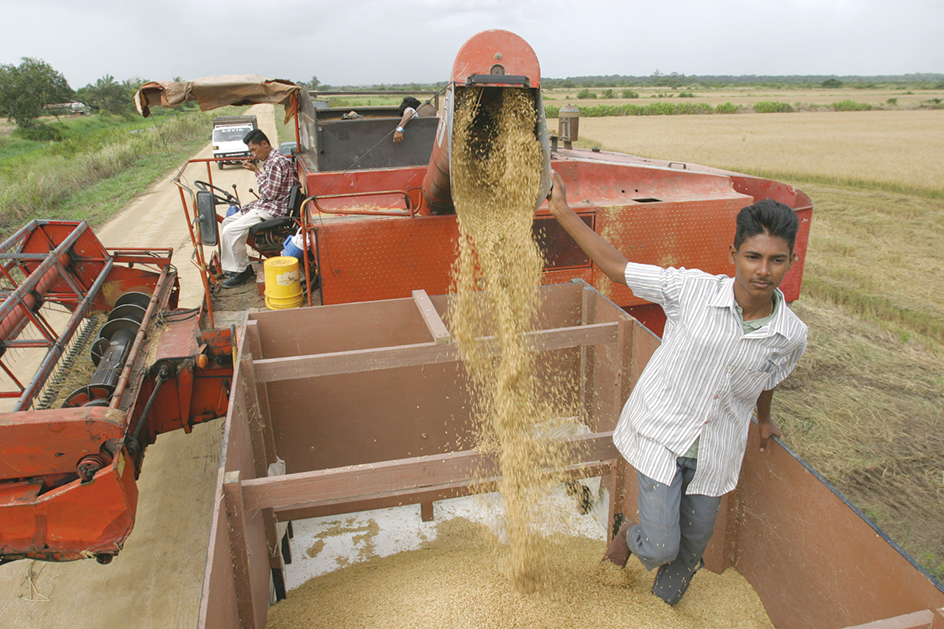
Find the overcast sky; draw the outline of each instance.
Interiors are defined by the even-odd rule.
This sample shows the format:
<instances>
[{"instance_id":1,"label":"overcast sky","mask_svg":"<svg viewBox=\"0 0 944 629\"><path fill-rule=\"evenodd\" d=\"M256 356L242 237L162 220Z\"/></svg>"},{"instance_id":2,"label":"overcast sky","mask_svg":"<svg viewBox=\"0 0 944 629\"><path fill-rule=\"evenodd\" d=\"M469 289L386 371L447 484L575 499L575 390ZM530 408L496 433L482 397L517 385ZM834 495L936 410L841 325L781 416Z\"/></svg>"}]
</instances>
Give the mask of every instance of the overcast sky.
<instances>
[{"instance_id":1,"label":"overcast sky","mask_svg":"<svg viewBox=\"0 0 944 629\"><path fill-rule=\"evenodd\" d=\"M944 0L331 0L0 0L5 29L0 42L0 63L17 65L24 56L42 59L64 75L76 90L107 74L121 80L137 77L150 80L190 79L221 74L255 74L298 81L317 76L322 83L351 85L445 81L461 43L479 31L497 28L513 31L531 43L541 63L542 76L557 78L585 75L677 73L689 75L866 75L944 72Z\"/></svg>"}]
</instances>

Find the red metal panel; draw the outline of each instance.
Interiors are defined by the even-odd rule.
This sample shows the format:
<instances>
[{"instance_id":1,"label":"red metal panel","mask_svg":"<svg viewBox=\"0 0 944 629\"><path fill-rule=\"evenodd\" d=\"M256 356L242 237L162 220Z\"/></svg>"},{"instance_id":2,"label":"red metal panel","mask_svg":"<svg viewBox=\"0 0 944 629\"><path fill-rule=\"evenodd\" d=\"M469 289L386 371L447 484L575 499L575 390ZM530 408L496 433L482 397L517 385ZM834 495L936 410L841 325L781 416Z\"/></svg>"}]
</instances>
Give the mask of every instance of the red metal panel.
<instances>
[{"instance_id":1,"label":"red metal panel","mask_svg":"<svg viewBox=\"0 0 944 629\"><path fill-rule=\"evenodd\" d=\"M102 407L79 407L74 408L16 412L0 414L0 441L3 445L3 465L0 471L0 479L20 479L51 474L74 473L79 460L85 455L98 453L103 442L109 439L121 438L125 423L123 414L114 412ZM4 487L0 482L0 494Z\"/></svg>"},{"instance_id":2,"label":"red metal panel","mask_svg":"<svg viewBox=\"0 0 944 629\"><path fill-rule=\"evenodd\" d=\"M32 496L21 502L15 501L0 505L0 529L2 533L0 555L25 554L29 557L50 560L74 560L86 558L99 553L115 554L119 551L133 526L138 494L134 478L134 466L123 451L111 464L99 471L91 482L83 483L77 480L47 492L38 497Z\"/></svg>"},{"instance_id":3,"label":"red metal panel","mask_svg":"<svg viewBox=\"0 0 944 629\"><path fill-rule=\"evenodd\" d=\"M602 208L597 213L597 232L632 261L666 267L696 268L712 274L731 274L733 268L729 260L728 246L733 241L735 218L739 210L751 200L740 196L726 198L679 202L642 203ZM637 297L625 286L612 283L595 267L592 284L622 307L639 305L647 302Z\"/></svg>"},{"instance_id":4,"label":"red metal panel","mask_svg":"<svg viewBox=\"0 0 944 629\"><path fill-rule=\"evenodd\" d=\"M147 430L143 437L147 443L153 443L157 435L182 428L189 433L193 425L225 415L228 401L228 385L232 374L231 359L230 330L201 333L199 312L194 312L187 318L176 320L165 319L164 329L157 341L157 347L149 352L153 364L163 360L179 365L176 376L163 385L149 414ZM135 416L139 416L154 388L154 380L150 378L141 386L136 403ZM197 360L199 354L203 353L197 343L198 336L202 343L211 342L214 346L208 353L206 367L200 367Z\"/></svg>"},{"instance_id":5,"label":"red metal panel","mask_svg":"<svg viewBox=\"0 0 944 629\"><path fill-rule=\"evenodd\" d=\"M98 275L108 256L107 251L90 229L86 229L78 238L70 251L70 270L82 288L83 292L87 291ZM22 246L22 253L47 253L64 240L81 224L73 221L49 221L41 224L27 237ZM61 292L75 294L63 277L49 288L49 292ZM39 262L28 261L23 264L30 272L38 266Z\"/></svg>"},{"instance_id":6,"label":"red metal panel","mask_svg":"<svg viewBox=\"0 0 944 629\"><path fill-rule=\"evenodd\" d=\"M504 69L504 74L509 75L527 76L530 80L529 88L538 88L540 84L540 65L537 57L530 45L522 38L508 31L495 29L478 33L464 43L456 56L450 79L463 85L471 74L489 74L493 65L500 64Z\"/></svg>"},{"instance_id":7,"label":"red metal panel","mask_svg":"<svg viewBox=\"0 0 944 629\"><path fill-rule=\"evenodd\" d=\"M708 273L729 275L734 271L728 260L728 246L733 240L737 211L767 195L797 209L801 222L795 248L800 258L781 286L789 302L798 297L809 233L811 207L808 197L790 185L694 165L648 160L631 156L567 151L565 156L558 154L553 166L567 183L569 203L579 212L595 216L595 230L633 261L659 265L702 269ZM411 290L422 288L432 295L448 292L457 231L452 217L426 217L422 220L444 221L426 224L415 221L361 217L329 221L314 214L310 223L318 230L324 304L407 297ZM382 190L415 189L423 178L421 168L309 174L309 190L322 188L325 195ZM621 307L633 309L651 329L660 333L665 322L660 310L633 296L627 288L609 281L600 271L575 268L545 272L544 283L560 283L577 277L586 280ZM538 218L547 215L546 205L538 210ZM357 206L357 197L350 198L351 206Z\"/></svg>"},{"instance_id":8,"label":"red metal panel","mask_svg":"<svg viewBox=\"0 0 944 629\"><path fill-rule=\"evenodd\" d=\"M128 292L141 292L149 295L153 294L158 278L158 270L143 268L139 265L118 266L125 260L115 255L115 265L97 297L95 304L96 308L106 310L112 308L119 297ZM173 309L177 307L179 291L179 280L175 272L172 277L173 285L167 304L167 309ZM165 260L151 258L150 264L157 266L164 266L171 263L169 257Z\"/></svg>"},{"instance_id":9,"label":"red metal panel","mask_svg":"<svg viewBox=\"0 0 944 629\"><path fill-rule=\"evenodd\" d=\"M421 188L426 167L411 167L409 168L366 170L359 171L314 173L307 173L307 194L316 196L327 195L351 194L389 190L408 190ZM319 224L316 216L311 219L314 226Z\"/></svg>"},{"instance_id":10,"label":"red metal panel","mask_svg":"<svg viewBox=\"0 0 944 629\"><path fill-rule=\"evenodd\" d=\"M554 159L551 168L560 173L567 187L569 201L600 205L627 203L633 200L653 198L662 201L674 201L742 197L745 206L752 202L751 197L733 189L731 179L727 174L695 171L682 163L677 167L625 155L606 154L607 161L586 160L582 154L580 162L574 159Z\"/></svg>"},{"instance_id":11,"label":"red metal panel","mask_svg":"<svg viewBox=\"0 0 944 629\"><path fill-rule=\"evenodd\" d=\"M360 220L325 222L324 226L318 228L319 267L321 271L323 304L333 304L410 297L412 290L424 289L430 294L440 294L448 292L458 233L455 216L431 216L411 218L371 218Z\"/></svg>"}]
</instances>

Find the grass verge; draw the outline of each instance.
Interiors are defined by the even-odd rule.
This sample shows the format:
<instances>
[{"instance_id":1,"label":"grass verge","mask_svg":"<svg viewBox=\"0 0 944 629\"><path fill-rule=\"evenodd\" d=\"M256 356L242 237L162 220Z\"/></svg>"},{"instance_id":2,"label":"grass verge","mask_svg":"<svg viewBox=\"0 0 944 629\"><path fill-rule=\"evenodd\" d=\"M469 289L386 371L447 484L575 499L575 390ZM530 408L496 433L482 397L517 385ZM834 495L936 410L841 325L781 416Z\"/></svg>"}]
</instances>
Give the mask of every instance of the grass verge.
<instances>
[{"instance_id":1,"label":"grass verge","mask_svg":"<svg viewBox=\"0 0 944 629\"><path fill-rule=\"evenodd\" d=\"M0 162L0 234L6 237L31 219L67 220L86 220L94 226L108 219L155 181L180 164L207 143L212 118L221 113L217 110L211 114L198 112L177 113L146 119L127 120L103 117L71 120L72 126L64 125L69 135L63 142L44 144L37 148L35 143L25 143L10 137L4 138L0 155L7 155Z\"/></svg>"}]
</instances>

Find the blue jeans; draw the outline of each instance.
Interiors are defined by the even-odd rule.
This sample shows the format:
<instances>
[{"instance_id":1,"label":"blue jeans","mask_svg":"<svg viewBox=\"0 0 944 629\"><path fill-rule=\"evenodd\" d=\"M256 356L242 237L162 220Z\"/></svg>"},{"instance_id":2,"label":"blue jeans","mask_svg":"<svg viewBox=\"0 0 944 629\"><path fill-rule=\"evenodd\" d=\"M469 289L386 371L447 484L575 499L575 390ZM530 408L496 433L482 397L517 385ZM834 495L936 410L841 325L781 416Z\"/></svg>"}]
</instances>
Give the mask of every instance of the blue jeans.
<instances>
[{"instance_id":1,"label":"blue jeans","mask_svg":"<svg viewBox=\"0 0 944 629\"><path fill-rule=\"evenodd\" d=\"M638 499L639 523L628 528L627 539L630 550L648 570L673 562L680 569L695 570L711 537L721 498L701 495L686 495L685 491L695 475L697 460L680 456L677 460L677 471L670 485L665 485L637 472L639 493Z\"/></svg>"}]
</instances>

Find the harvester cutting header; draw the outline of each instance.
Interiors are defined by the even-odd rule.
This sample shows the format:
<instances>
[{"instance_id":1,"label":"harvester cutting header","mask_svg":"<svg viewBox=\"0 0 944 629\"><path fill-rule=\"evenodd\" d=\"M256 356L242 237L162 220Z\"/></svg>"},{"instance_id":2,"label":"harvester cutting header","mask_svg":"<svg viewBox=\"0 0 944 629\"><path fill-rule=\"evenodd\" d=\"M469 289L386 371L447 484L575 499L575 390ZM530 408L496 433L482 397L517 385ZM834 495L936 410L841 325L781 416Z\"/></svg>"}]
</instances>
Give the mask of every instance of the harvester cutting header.
<instances>
[{"instance_id":1,"label":"harvester cutting header","mask_svg":"<svg viewBox=\"0 0 944 629\"><path fill-rule=\"evenodd\" d=\"M136 484L146 447L158 434L209 420L226 412L226 377L232 373L230 330L203 332L199 326L201 310L177 310L178 280L169 249L105 249L84 223L34 220L0 246L5 299L0 307L0 333L3 357L0 364L16 387L1 396L16 399L12 412L0 415L3 468L0 478L0 562L24 558L59 561L95 557L101 564L110 562L132 530L137 504ZM25 386L6 361L10 349L47 348L44 358ZM53 304L69 314L64 322L47 307Z\"/></svg>"}]
</instances>

